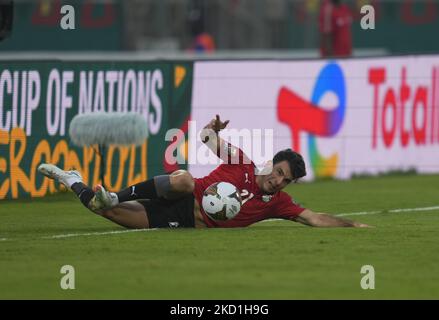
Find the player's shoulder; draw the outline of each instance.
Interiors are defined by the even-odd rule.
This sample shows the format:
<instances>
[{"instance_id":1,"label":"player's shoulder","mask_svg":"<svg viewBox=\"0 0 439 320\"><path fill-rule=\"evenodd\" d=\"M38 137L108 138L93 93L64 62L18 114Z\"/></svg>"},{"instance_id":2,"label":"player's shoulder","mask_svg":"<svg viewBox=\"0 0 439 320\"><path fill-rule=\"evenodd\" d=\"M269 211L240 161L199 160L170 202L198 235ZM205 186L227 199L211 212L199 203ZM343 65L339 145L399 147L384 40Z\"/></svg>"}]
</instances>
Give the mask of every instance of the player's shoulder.
<instances>
[{"instance_id":1,"label":"player's shoulder","mask_svg":"<svg viewBox=\"0 0 439 320\"><path fill-rule=\"evenodd\" d=\"M279 191L278 193L278 197L281 199L284 199L291 198L291 197L287 192L283 191Z\"/></svg>"},{"instance_id":2,"label":"player's shoulder","mask_svg":"<svg viewBox=\"0 0 439 320\"><path fill-rule=\"evenodd\" d=\"M285 204L298 205L298 204L291 195L284 191L279 191L278 194L277 199L278 203Z\"/></svg>"},{"instance_id":3,"label":"player's shoulder","mask_svg":"<svg viewBox=\"0 0 439 320\"><path fill-rule=\"evenodd\" d=\"M253 164L245 164L241 163L235 164L227 164L223 163L219 168L219 173L225 175L236 182L241 181L242 178L244 183L252 181L255 179L256 175Z\"/></svg>"}]
</instances>

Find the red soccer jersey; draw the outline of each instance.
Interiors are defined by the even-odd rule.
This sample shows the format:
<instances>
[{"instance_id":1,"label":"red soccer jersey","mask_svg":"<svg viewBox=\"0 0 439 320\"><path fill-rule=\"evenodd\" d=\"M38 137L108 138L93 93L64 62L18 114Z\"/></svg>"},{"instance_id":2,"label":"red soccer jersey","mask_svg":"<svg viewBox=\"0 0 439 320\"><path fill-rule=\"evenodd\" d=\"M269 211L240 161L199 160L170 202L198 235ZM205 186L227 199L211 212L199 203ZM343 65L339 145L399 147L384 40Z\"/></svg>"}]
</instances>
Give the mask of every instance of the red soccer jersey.
<instances>
[{"instance_id":1,"label":"red soccer jersey","mask_svg":"<svg viewBox=\"0 0 439 320\"><path fill-rule=\"evenodd\" d=\"M351 28L353 19L352 14L349 8L345 3L338 6L333 5L330 0L324 0L322 4L319 16L319 29L322 35L332 35L332 41L331 45L333 50L332 54L336 56L350 56L352 52L352 43ZM323 57L329 54L324 46L322 41L320 50Z\"/></svg>"},{"instance_id":2,"label":"red soccer jersey","mask_svg":"<svg viewBox=\"0 0 439 320\"><path fill-rule=\"evenodd\" d=\"M352 52L352 41L351 32L352 20L353 20L351 12L348 6L344 4L334 8L332 13L333 35L333 45L334 55L339 56L350 56Z\"/></svg>"},{"instance_id":3,"label":"red soccer jersey","mask_svg":"<svg viewBox=\"0 0 439 320\"><path fill-rule=\"evenodd\" d=\"M242 160L240 164L230 164L224 163L219 166L207 176L202 178L195 178L195 184L194 195L200 206L200 210L203 216L205 224L209 227L245 227L256 222L270 218L279 218L291 220L296 217L306 209L295 203L291 197L286 193L281 191L273 195L265 195L256 183L256 175L255 173L257 169L253 162L249 161L249 164L242 164ZM208 217L201 206L203 193L207 187L216 182L228 182L233 184L241 192L242 202L241 210L233 219L225 221L217 221ZM241 159L243 158L243 154L241 150L237 149Z\"/></svg>"}]
</instances>

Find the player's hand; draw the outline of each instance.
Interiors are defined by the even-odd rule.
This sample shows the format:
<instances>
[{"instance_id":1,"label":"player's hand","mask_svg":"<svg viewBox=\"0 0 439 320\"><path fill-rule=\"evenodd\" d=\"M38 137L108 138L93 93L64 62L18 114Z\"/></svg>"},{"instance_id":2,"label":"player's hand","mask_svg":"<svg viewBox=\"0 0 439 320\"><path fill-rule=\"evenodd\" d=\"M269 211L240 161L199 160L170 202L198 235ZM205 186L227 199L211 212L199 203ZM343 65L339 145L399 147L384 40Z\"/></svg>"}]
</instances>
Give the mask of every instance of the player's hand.
<instances>
[{"instance_id":1,"label":"player's hand","mask_svg":"<svg viewBox=\"0 0 439 320\"><path fill-rule=\"evenodd\" d=\"M216 118L211 120L208 125L206 125L205 129L211 129L217 133L225 128L229 122L229 120L227 120L223 122L220 119L219 115L216 115Z\"/></svg>"},{"instance_id":2,"label":"player's hand","mask_svg":"<svg viewBox=\"0 0 439 320\"><path fill-rule=\"evenodd\" d=\"M374 228L374 226L366 225L368 224L360 223L356 222L354 226L360 228Z\"/></svg>"}]
</instances>

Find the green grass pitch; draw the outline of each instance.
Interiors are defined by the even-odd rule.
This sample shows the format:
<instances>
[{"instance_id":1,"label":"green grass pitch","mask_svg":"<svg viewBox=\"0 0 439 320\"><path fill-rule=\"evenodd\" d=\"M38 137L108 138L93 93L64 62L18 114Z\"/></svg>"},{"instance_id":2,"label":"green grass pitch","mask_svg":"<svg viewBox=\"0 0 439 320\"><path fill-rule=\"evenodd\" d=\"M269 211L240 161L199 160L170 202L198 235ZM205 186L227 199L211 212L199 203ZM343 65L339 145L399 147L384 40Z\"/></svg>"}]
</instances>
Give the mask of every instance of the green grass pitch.
<instances>
[{"instance_id":1,"label":"green grass pitch","mask_svg":"<svg viewBox=\"0 0 439 320\"><path fill-rule=\"evenodd\" d=\"M274 221L262 222L243 229L160 230L99 235L81 235L77 234L98 233L124 229L87 211L71 192L36 200L0 202L0 299L439 299L439 209L395 212L391 209L439 207L439 175L409 175L356 179L349 181L322 181L293 185L287 190L304 206L314 210L332 213L345 213L369 211L380 211L380 213L346 217L376 226L368 229L340 228L312 228L288 221ZM64 264L75 267L75 290L64 290L59 286L62 275L59 271ZM359 284L364 275L359 272L363 265L373 265L375 272L375 289L363 290ZM76 236L57 238L52 236L73 234Z\"/></svg>"}]
</instances>

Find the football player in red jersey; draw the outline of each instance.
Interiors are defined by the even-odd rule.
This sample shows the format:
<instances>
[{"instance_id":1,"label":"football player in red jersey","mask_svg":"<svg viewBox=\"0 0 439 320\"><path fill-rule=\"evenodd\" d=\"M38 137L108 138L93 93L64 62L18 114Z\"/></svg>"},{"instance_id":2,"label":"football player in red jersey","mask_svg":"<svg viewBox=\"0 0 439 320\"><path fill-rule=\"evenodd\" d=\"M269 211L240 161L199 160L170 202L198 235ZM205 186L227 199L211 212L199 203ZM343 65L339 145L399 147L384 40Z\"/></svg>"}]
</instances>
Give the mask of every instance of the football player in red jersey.
<instances>
[{"instance_id":1,"label":"football player in red jersey","mask_svg":"<svg viewBox=\"0 0 439 320\"><path fill-rule=\"evenodd\" d=\"M188 228L217 227L244 227L265 219L278 218L289 220L316 227L368 227L366 225L323 213L316 213L299 205L286 193L281 190L292 182L306 175L305 164L301 155L289 149L280 151L275 155L271 164L265 168L266 173L258 172L254 163L239 149L231 145L219 137L218 133L227 126L228 121L222 122L218 115L205 128L202 133L202 139L224 162L207 176L202 178L193 178L190 173L184 170L178 170L169 175L161 175L129 187L117 193L109 192L99 185L93 190L84 184L78 171L64 171L51 164L41 164L38 169L44 175L58 181L76 193L82 203L92 211L118 224L128 228L155 228L184 227ZM233 219L222 221L213 220L207 216L201 205L204 190L212 184L221 181L232 183L241 191L242 203L241 210Z\"/></svg>"},{"instance_id":2,"label":"football player in red jersey","mask_svg":"<svg viewBox=\"0 0 439 320\"><path fill-rule=\"evenodd\" d=\"M320 52L322 57L330 57L334 56L339 57L347 57L352 55L352 38L351 29L353 21L353 16L348 6L340 0L323 0L322 3L319 16L319 29L321 36Z\"/></svg>"}]
</instances>

